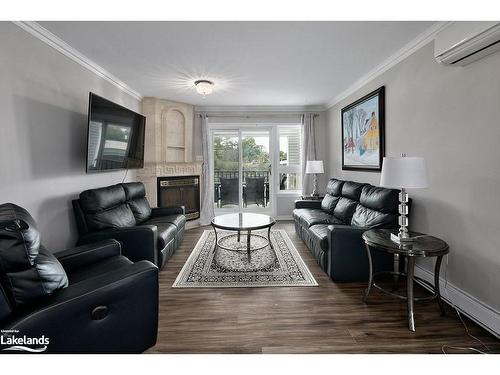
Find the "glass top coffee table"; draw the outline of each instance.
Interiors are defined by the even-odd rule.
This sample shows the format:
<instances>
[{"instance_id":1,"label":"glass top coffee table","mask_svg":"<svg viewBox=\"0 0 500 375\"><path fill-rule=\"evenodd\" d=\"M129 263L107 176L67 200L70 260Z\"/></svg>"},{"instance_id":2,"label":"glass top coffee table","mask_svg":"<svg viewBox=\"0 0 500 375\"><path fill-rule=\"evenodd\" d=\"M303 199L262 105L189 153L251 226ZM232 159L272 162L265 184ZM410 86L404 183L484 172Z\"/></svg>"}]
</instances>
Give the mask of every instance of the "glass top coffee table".
<instances>
[{"instance_id":1,"label":"glass top coffee table","mask_svg":"<svg viewBox=\"0 0 500 375\"><path fill-rule=\"evenodd\" d=\"M238 244L240 242L241 232L246 232L247 241L246 250L249 262L251 259L251 251L259 250L269 245L274 251L270 236L271 227L276 223L275 219L267 215L251 213L234 213L217 216L212 219L211 224L214 230L216 241L215 239L214 254L218 248L220 248L231 251L240 251L240 248L230 248L221 244L221 239L226 239L231 236L236 236ZM259 237L265 239L266 241L265 245L252 248L251 245L251 237ZM217 229L237 232L237 234L231 234L218 239L218 234ZM268 229L267 238L259 234L251 233L253 230Z\"/></svg>"}]
</instances>

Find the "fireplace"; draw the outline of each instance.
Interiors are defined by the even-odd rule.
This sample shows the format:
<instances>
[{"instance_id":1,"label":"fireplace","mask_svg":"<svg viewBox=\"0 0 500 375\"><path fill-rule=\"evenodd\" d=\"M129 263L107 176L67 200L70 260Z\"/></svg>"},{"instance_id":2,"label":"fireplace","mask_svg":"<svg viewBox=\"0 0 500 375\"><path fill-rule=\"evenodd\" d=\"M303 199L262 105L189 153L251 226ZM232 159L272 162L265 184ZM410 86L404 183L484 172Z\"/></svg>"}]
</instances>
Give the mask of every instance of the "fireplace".
<instances>
[{"instance_id":1,"label":"fireplace","mask_svg":"<svg viewBox=\"0 0 500 375\"><path fill-rule=\"evenodd\" d=\"M160 177L157 178L157 197L158 207L179 206L185 206L186 220L194 220L200 218L200 176L196 176L182 176Z\"/></svg>"}]
</instances>

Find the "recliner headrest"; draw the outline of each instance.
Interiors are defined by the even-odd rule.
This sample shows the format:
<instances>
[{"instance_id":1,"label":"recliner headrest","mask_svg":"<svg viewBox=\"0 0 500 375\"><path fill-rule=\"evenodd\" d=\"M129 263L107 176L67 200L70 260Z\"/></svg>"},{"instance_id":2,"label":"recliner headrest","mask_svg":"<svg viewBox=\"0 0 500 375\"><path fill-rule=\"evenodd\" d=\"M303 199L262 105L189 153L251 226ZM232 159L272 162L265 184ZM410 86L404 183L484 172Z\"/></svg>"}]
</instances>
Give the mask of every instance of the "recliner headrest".
<instances>
[{"instance_id":1,"label":"recliner headrest","mask_svg":"<svg viewBox=\"0 0 500 375\"><path fill-rule=\"evenodd\" d=\"M359 200L364 185L366 184L350 181L345 181L343 185L342 186L342 196L356 201L360 201Z\"/></svg>"},{"instance_id":2,"label":"recliner headrest","mask_svg":"<svg viewBox=\"0 0 500 375\"><path fill-rule=\"evenodd\" d=\"M91 189L84 191L80 194L80 204L84 213L96 213L117 206L126 202L126 196L124 187L120 184L110 186L101 188Z\"/></svg>"},{"instance_id":3,"label":"recliner headrest","mask_svg":"<svg viewBox=\"0 0 500 375\"><path fill-rule=\"evenodd\" d=\"M338 180L334 178L330 179L327 185L326 192L331 195L338 196L340 196L342 191L342 187L344 183L344 181Z\"/></svg>"},{"instance_id":4,"label":"recliner headrest","mask_svg":"<svg viewBox=\"0 0 500 375\"><path fill-rule=\"evenodd\" d=\"M362 190L360 198L360 202L363 206L382 213L398 214L399 196L399 191L395 189L390 189L369 185L365 185Z\"/></svg>"},{"instance_id":5,"label":"recliner headrest","mask_svg":"<svg viewBox=\"0 0 500 375\"><path fill-rule=\"evenodd\" d=\"M129 183L123 183L122 186L125 192L127 201L134 199L141 198L145 197L146 193L144 184L140 182L131 182Z\"/></svg>"},{"instance_id":6,"label":"recliner headrest","mask_svg":"<svg viewBox=\"0 0 500 375\"><path fill-rule=\"evenodd\" d=\"M51 294L56 290L68 286L68 280L64 270L53 254L41 246L39 233L34 220L24 208L9 203L0 206L0 281L9 301L13 306L17 307ZM4 305L1 310L6 310Z\"/></svg>"},{"instance_id":7,"label":"recliner headrest","mask_svg":"<svg viewBox=\"0 0 500 375\"><path fill-rule=\"evenodd\" d=\"M36 223L33 217L29 213L26 209L15 204L11 203L5 203L0 205L0 222L5 221L11 221L16 219L21 220L25 222L32 228L37 229Z\"/></svg>"}]
</instances>

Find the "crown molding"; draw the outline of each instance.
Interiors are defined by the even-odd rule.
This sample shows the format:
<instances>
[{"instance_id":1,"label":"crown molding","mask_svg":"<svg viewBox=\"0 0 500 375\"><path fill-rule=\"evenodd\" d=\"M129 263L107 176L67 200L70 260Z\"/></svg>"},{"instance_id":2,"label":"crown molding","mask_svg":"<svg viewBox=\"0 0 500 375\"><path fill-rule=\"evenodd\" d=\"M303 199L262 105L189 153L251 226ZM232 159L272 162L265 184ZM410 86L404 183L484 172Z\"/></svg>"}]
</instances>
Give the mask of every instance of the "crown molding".
<instances>
[{"instance_id":1,"label":"crown molding","mask_svg":"<svg viewBox=\"0 0 500 375\"><path fill-rule=\"evenodd\" d=\"M434 39L437 33L450 24L447 20L446 22L437 22L404 46L373 69L371 70L356 81L347 89L336 96L324 106L329 109L350 95L354 93L368 83L399 63Z\"/></svg>"},{"instance_id":2,"label":"crown molding","mask_svg":"<svg viewBox=\"0 0 500 375\"><path fill-rule=\"evenodd\" d=\"M143 95L133 89L125 83L74 48L36 22L32 21L11 21L16 25L46 44L95 74L118 88L134 98L140 101L143 99Z\"/></svg>"},{"instance_id":3,"label":"crown molding","mask_svg":"<svg viewBox=\"0 0 500 375\"><path fill-rule=\"evenodd\" d=\"M305 106L195 106L195 112L222 113L240 113L249 112L253 113L257 112L264 113L296 113L325 111L327 109L325 106L315 105Z\"/></svg>"}]
</instances>

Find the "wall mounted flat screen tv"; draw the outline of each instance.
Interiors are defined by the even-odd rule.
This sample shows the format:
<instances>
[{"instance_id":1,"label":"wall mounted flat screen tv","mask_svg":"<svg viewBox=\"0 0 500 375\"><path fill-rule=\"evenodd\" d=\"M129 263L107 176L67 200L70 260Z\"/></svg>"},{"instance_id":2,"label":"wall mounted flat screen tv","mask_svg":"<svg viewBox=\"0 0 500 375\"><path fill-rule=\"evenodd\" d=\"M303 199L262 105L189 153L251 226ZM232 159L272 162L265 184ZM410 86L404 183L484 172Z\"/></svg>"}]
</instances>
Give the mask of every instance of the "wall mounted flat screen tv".
<instances>
[{"instance_id":1,"label":"wall mounted flat screen tv","mask_svg":"<svg viewBox=\"0 0 500 375\"><path fill-rule=\"evenodd\" d=\"M87 160L86 167L87 173L110 171L124 169L134 169L143 168L144 164L144 152L145 120L144 116L90 92L89 99L88 128L87 143Z\"/></svg>"}]
</instances>

